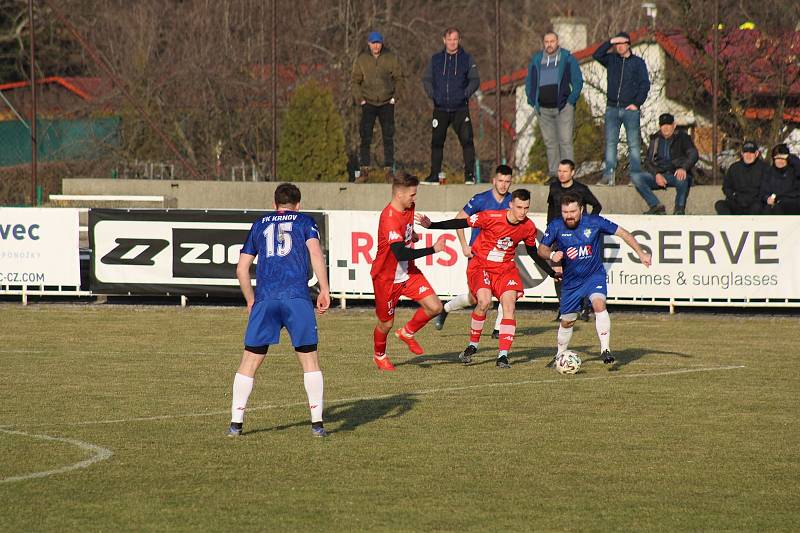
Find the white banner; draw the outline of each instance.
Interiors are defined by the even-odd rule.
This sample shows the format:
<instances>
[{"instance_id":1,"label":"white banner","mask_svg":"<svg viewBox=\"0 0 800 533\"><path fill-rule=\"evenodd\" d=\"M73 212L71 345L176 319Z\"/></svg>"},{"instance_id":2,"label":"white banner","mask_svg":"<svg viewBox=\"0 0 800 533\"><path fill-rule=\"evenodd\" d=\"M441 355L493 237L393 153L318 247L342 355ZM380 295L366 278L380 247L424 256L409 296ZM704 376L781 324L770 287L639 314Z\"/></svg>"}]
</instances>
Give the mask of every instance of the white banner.
<instances>
[{"instance_id":1,"label":"white banner","mask_svg":"<svg viewBox=\"0 0 800 533\"><path fill-rule=\"evenodd\" d=\"M635 253L617 237L605 237L604 261L607 272L609 298L719 299L725 300L776 299L799 299L800 292L800 217L698 216L680 216L608 215L610 219L634 234L642 245L653 254L653 263L650 269L639 264ZM331 290L335 293L355 294L372 294L373 290L369 272L376 248L376 235L379 213L329 211L329 260ZM419 247L431 246L441 232L450 236L446 251L415 261L439 295L453 295L466 291L466 262L454 231L430 231L417 226L416 230L422 237ZM517 259L526 287L525 296L530 298L555 297L553 281L544 277L521 247ZM452 217L455 213L425 212L434 221ZM540 235L546 225L544 215L532 215Z\"/></svg>"},{"instance_id":2,"label":"white banner","mask_svg":"<svg viewBox=\"0 0 800 533\"><path fill-rule=\"evenodd\" d=\"M0 208L0 285L39 286L80 286L79 253L79 217L77 209L38 208Z\"/></svg>"}]
</instances>

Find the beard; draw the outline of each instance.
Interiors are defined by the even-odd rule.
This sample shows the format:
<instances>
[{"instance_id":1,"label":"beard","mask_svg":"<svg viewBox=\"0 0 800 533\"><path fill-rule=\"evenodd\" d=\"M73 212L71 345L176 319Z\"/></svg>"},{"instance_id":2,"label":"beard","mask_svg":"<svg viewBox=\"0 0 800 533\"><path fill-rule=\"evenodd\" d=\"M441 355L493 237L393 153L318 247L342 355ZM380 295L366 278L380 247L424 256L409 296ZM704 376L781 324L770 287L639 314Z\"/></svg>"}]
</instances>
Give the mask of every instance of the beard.
<instances>
[{"instance_id":1,"label":"beard","mask_svg":"<svg viewBox=\"0 0 800 533\"><path fill-rule=\"evenodd\" d=\"M572 219L566 219L564 220L565 224L569 229L573 229L577 227L579 222L579 219L574 219L570 218Z\"/></svg>"}]
</instances>

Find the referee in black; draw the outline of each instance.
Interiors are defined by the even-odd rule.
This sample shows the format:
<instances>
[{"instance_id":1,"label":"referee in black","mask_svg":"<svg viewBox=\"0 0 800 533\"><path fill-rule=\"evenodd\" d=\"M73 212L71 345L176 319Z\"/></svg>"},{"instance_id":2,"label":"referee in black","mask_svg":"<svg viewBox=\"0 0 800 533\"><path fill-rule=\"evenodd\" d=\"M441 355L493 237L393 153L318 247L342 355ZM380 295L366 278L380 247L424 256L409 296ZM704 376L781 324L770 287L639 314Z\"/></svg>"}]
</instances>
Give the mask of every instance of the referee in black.
<instances>
[{"instance_id":1,"label":"referee in black","mask_svg":"<svg viewBox=\"0 0 800 533\"><path fill-rule=\"evenodd\" d=\"M599 215L602 209L601 204L590 190L588 186L575 180L575 163L569 159L560 160L557 170L557 179L551 182L547 202L548 206L547 215L547 224L557 218L561 217L561 199L564 194L571 193L581 197L586 210L591 206L590 214ZM584 321L588 321L591 310L589 299L585 297L579 318ZM555 286L557 295L560 301L561 293L561 283L557 282ZM560 314L557 313L556 321L560 320Z\"/></svg>"}]
</instances>

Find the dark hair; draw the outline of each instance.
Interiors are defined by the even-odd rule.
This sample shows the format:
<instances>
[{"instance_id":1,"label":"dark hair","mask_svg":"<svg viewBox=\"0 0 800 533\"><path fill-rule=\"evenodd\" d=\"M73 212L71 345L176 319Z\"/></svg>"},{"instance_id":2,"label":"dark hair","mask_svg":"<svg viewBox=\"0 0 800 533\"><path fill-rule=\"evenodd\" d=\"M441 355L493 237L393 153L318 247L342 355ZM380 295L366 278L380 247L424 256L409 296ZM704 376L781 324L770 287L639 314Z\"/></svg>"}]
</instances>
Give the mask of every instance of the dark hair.
<instances>
[{"instance_id":1,"label":"dark hair","mask_svg":"<svg viewBox=\"0 0 800 533\"><path fill-rule=\"evenodd\" d=\"M461 31L456 27L452 26L447 28L446 28L443 33L443 37L445 38L452 33L458 33L460 39L461 35Z\"/></svg>"},{"instance_id":2,"label":"dark hair","mask_svg":"<svg viewBox=\"0 0 800 533\"><path fill-rule=\"evenodd\" d=\"M564 159L559 162L559 165L569 165L571 170L575 170L576 165L575 164L571 159Z\"/></svg>"},{"instance_id":3,"label":"dark hair","mask_svg":"<svg viewBox=\"0 0 800 533\"><path fill-rule=\"evenodd\" d=\"M513 191L511 198L513 202L514 199L519 199L522 201L530 201L530 192L526 189L517 189Z\"/></svg>"},{"instance_id":4,"label":"dark hair","mask_svg":"<svg viewBox=\"0 0 800 533\"><path fill-rule=\"evenodd\" d=\"M394 190L401 187L415 187L419 185L419 181L418 177L411 174L407 172L402 171L395 174L392 181L392 189Z\"/></svg>"},{"instance_id":5,"label":"dark hair","mask_svg":"<svg viewBox=\"0 0 800 533\"><path fill-rule=\"evenodd\" d=\"M580 207L584 206L583 200L581 196L570 192L571 193L566 193L562 195L560 203L561 207L562 206L577 202Z\"/></svg>"},{"instance_id":6,"label":"dark hair","mask_svg":"<svg viewBox=\"0 0 800 533\"><path fill-rule=\"evenodd\" d=\"M299 188L295 185L291 183L283 183L276 188L274 195L274 201L277 206L288 205L297 205L301 200L301 193Z\"/></svg>"},{"instance_id":7,"label":"dark hair","mask_svg":"<svg viewBox=\"0 0 800 533\"><path fill-rule=\"evenodd\" d=\"M513 171L511 167L505 164L502 164L497 166L495 170L495 174L499 174L511 176L513 173Z\"/></svg>"}]
</instances>

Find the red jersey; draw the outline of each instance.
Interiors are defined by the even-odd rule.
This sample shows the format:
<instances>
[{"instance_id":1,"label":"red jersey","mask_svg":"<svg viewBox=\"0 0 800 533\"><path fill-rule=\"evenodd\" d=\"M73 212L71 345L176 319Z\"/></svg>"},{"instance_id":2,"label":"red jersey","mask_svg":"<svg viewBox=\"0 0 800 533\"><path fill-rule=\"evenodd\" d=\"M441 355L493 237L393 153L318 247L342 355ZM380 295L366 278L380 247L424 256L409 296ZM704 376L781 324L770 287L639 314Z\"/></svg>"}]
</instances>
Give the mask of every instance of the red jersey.
<instances>
[{"instance_id":1,"label":"red jersey","mask_svg":"<svg viewBox=\"0 0 800 533\"><path fill-rule=\"evenodd\" d=\"M532 220L528 219L517 224L509 223L507 217L507 210L493 210L479 212L472 215L467 219L469 226L482 229L472 248L473 253L488 269L494 264L510 263L514 261L516 249L519 242L523 242L529 246L536 246L536 227Z\"/></svg>"},{"instance_id":2,"label":"red jersey","mask_svg":"<svg viewBox=\"0 0 800 533\"><path fill-rule=\"evenodd\" d=\"M378 243L376 255L371 268L371 278L396 283L401 283L407 280L411 274L420 272L414 264L413 260L407 261L398 261L390 248L393 243L402 242L411 249L413 232L415 205L404 211L397 211L390 203L381 213L379 220L377 244Z\"/></svg>"}]
</instances>

